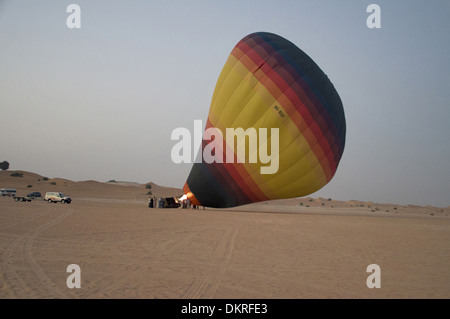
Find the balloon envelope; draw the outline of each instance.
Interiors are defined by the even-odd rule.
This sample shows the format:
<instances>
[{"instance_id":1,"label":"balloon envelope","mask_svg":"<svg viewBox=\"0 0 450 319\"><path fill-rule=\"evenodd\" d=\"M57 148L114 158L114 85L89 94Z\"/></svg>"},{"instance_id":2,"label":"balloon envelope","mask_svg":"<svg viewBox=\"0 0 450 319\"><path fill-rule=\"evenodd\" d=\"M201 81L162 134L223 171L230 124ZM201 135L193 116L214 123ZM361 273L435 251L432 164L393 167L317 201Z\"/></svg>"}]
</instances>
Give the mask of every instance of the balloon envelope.
<instances>
[{"instance_id":1,"label":"balloon envelope","mask_svg":"<svg viewBox=\"0 0 450 319\"><path fill-rule=\"evenodd\" d=\"M183 190L193 204L211 207L226 208L261 201L305 196L319 190L331 180L335 173L344 150L346 129L345 116L341 100L333 85L325 74L310 57L288 40L271 33L259 32L248 35L238 42L230 54L216 84L206 125L200 155L207 153L216 157L216 161L203 161L194 163ZM264 133L261 129L266 129L267 138L265 143L261 134L255 148L251 143L254 136L249 133ZM226 130L242 128L246 134L227 138ZM273 164L277 171L263 175L261 168ZM270 163L262 155L271 155ZM239 142L244 152L238 154ZM210 136L217 131L221 131L222 135ZM272 147L277 143L278 149ZM230 162L226 158L235 160ZM276 154L269 153L275 150Z\"/></svg>"}]
</instances>

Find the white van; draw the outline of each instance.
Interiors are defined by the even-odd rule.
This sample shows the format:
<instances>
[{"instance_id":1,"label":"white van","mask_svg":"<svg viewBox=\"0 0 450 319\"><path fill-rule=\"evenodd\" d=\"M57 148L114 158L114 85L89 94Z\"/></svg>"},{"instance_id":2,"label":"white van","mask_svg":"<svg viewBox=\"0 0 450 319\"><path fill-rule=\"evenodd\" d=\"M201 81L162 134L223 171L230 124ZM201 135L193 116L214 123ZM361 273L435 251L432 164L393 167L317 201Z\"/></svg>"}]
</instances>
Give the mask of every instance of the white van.
<instances>
[{"instance_id":1,"label":"white van","mask_svg":"<svg viewBox=\"0 0 450 319\"><path fill-rule=\"evenodd\" d=\"M54 203L58 202L70 204L71 202L71 198L68 196L62 193L58 192L47 192L44 198L44 200L49 202L50 203Z\"/></svg>"},{"instance_id":2,"label":"white van","mask_svg":"<svg viewBox=\"0 0 450 319\"><path fill-rule=\"evenodd\" d=\"M4 188L0 189L0 196L5 196L12 197L16 196L16 189L13 189Z\"/></svg>"}]
</instances>

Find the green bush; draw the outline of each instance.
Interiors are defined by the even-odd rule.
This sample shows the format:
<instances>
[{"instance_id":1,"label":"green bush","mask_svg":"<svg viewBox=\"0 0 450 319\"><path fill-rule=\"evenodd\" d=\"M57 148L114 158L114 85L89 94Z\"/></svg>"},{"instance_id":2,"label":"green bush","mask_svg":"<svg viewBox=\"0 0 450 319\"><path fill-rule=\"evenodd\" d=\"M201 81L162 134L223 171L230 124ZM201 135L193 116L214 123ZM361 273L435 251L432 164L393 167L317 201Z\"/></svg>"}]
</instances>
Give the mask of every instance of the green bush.
<instances>
[{"instance_id":1,"label":"green bush","mask_svg":"<svg viewBox=\"0 0 450 319\"><path fill-rule=\"evenodd\" d=\"M3 170L8 170L9 168L9 162L5 161L1 162L0 163L0 169Z\"/></svg>"},{"instance_id":2,"label":"green bush","mask_svg":"<svg viewBox=\"0 0 450 319\"><path fill-rule=\"evenodd\" d=\"M11 174L10 175L10 176L17 177L23 177L23 174L21 173L15 172Z\"/></svg>"}]
</instances>

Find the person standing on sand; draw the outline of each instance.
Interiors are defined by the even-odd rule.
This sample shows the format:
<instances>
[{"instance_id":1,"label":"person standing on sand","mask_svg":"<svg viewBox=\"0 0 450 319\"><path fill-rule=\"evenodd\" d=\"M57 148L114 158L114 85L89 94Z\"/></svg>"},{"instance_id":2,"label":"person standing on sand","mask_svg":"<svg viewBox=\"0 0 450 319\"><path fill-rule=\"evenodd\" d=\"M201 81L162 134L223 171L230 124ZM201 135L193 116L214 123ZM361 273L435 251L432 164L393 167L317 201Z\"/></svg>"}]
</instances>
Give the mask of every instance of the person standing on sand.
<instances>
[{"instance_id":1,"label":"person standing on sand","mask_svg":"<svg viewBox=\"0 0 450 319\"><path fill-rule=\"evenodd\" d=\"M149 208L153 208L153 206L154 202L152 197L150 197L149 200Z\"/></svg>"}]
</instances>

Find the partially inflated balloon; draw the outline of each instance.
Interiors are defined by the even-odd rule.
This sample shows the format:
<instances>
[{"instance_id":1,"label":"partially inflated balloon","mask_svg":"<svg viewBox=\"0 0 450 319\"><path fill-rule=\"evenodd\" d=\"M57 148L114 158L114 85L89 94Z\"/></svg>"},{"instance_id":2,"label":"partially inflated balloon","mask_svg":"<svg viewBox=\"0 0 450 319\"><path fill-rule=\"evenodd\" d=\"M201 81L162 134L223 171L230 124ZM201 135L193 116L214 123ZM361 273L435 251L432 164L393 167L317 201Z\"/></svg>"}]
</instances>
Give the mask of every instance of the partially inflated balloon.
<instances>
[{"instance_id":1,"label":"partially inflated balloon","mask_svg":"<svg viewBox=\"0 0 450 319\"><path fill-rule=\"evenodd\" d=\"M345 118L341 100L333 85L325 74L310 57L288 40L271 33L260 32L247 35L233 49L217 81L203 138L201 152L213 157L214 161L206 160L194 164L184 187L184 192L193 204L211 207L226 208L261 201L305 196L319 190L331 180L335 173L344 150L346 129ZM228 135L226 129L241 129L240 134ZM222 132L222 136L216 135L212 137L211 132Z\"/></svg>"}]
</instances>

